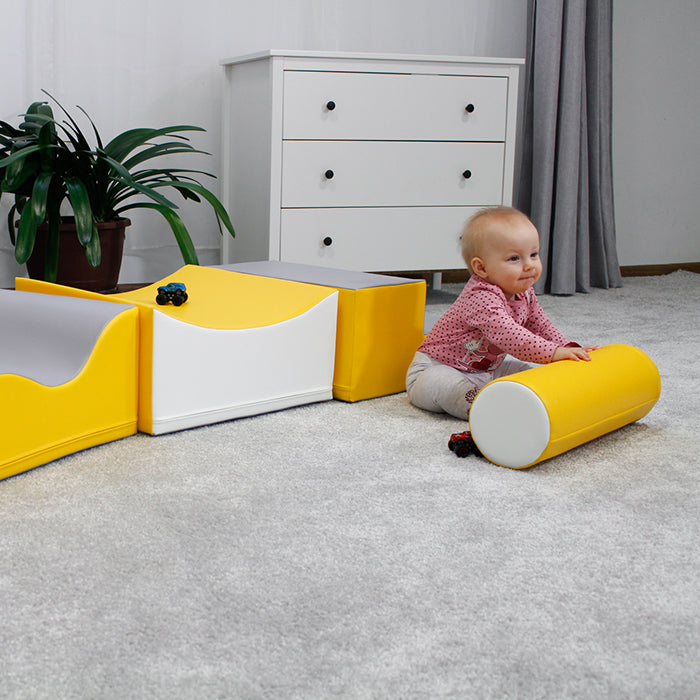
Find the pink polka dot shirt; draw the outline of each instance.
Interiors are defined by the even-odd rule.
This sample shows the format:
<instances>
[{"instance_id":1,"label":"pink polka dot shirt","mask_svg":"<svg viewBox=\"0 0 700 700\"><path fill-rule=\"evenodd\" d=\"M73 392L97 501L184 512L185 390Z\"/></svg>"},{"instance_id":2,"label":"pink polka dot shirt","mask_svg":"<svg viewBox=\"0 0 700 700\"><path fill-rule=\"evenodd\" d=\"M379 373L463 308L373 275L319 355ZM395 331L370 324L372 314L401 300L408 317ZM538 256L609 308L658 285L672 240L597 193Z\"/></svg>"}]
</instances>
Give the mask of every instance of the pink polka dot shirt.
<instances>
[{"instance_id":1,"label":"pink polka dot shirt","mask_svg":"<svg viewBox=\"0 0 700 700\"><path fill-rule=\"evenodd\" d=\"M557 347L579 345L564 337L548 318L537 300L534 290L530 289L509 300L498 286L489 283L473 274L458 299L437 322L418 350L442 363L464 371L479 372L493 372L503 361L507 353L523 361L545 364L550 362Z\"/></svg>"}]
</instances>

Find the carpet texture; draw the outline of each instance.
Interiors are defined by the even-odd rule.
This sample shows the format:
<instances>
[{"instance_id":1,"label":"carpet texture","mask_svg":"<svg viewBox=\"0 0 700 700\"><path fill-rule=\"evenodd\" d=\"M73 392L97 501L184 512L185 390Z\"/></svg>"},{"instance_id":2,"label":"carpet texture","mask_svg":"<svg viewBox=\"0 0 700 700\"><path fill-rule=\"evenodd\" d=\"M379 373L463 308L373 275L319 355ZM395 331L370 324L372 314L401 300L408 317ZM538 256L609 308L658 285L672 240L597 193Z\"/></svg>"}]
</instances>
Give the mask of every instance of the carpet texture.
<instances>
[{"instance_id":1,"label":"carpet texture","mask_svg":"<svg viewBox=\"0 0 700 700\"><path fill-rule=\"evenodd\" d=\"M546 312L566 335L586 343L623 342L641 347L660 368L663 396L644 420L525 471L504 470L476 457L458 459L446 447L450 433L464 428L458 420L412 408L403 394L352 404L332 401L158 437L139 435L85 451L0 483L0 698L645 698L682 699L700 696L700 598L698 591L699 342L700 276L681 272L664 277L628 279L623 288L570 297L541 297ZM462 288L456 284L429 293L426 326L430 326Z\"/></svg>"}]
</instances>

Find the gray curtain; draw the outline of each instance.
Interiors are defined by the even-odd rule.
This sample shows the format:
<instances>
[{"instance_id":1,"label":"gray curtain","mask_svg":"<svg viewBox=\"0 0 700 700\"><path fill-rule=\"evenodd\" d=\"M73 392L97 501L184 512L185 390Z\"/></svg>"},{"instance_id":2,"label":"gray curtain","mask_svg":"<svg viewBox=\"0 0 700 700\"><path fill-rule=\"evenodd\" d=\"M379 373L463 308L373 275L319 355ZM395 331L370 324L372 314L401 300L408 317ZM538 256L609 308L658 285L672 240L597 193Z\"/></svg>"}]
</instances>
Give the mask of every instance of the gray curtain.
<instances>
[{"instance_id":1,"label":"gray curtain","mask_svg":"<svg viewBox=\"0 0 700 700\"><path fill-rule=\"evenodd\" d=\"M528 41L525 88L523 146L516 204L523 211L529 214L540 233L544 272L537 286L538 291L559 294L590 291L591 286L607 288L622 285L616 250L612 174L612 0L528 0Z\"/></svg>"}]
</instances>

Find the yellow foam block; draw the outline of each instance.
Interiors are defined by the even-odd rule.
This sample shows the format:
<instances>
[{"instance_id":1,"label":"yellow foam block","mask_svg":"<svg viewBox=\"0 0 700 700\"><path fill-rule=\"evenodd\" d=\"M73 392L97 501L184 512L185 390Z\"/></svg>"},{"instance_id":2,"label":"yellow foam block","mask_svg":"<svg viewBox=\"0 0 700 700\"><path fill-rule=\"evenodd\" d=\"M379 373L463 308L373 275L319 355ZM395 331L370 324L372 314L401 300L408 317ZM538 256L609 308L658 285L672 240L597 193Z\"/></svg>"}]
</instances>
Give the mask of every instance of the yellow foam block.
<instances>
[{"instance_id":1,"label":"yellow foam block","mask_svg":"<svg viewBox=\"0 0 700 700\"><path fill-rule=\"evenodd\" d=\"M253 277L241 274L226 274L215 268L187 265L167 277L153 284L128 292L107 295L26 278L16 278L16 289L20 290L133 304L142 309L156 310L181 322L214 329L240 329L275 324L304 312L330 294L329 290L307 285L297 284L283 280ZM158 305L155 300L158 287L170 282L181 282L186 285L189 297L188 302L179 307L172 305Z\"/></svg>"},{"instance_id":2,"label":"yellow foam block","mask_svg":"<svg viewBox=\"0 0 700 700\"><path fill-rule=\"evenodd\" d=\"M337 311L337 293L327 288L287 281L227 272L213 268L187 265L157 283L131 292L106 296L37 281L17 278L17 289L132 303L139 308L140 330L139 431L156 434L332 398L332 381ZM187 286L188 300L183 306L159 305L155 301L158 287L170 282L181 282Z\"/></svg>"},{"instance_id":3,"label":"yellow foam block","mask_svg":"<svg viewBox=\"0 0 700 700\"><path fill-rule=\"evenodd\" d=\"M405 378L407 369L424 337L425 281L338 269L278 261L260 261L226 265L216 268L269 278L284 279L331 288L338 292L338 317L333 394L335 398L347 401L357 401L405 391Z\"/></svg>"},{"instance_id":4,"label":"yellow foam block","mask_svg":"<svg viewBox=\"0 0 700 700\"><path fill-rule=\"evenodd\" d=\"M137 384L138 312L136 308L126 307L106 325L77 375L55 386L48 386L34 379L9 372L0 374L0 434L0 478L11 476L77 451L136 433L137 427Z\"/></svg>"},{"instance_id":5,"label":"yellow foam block","mask_svg":"<svg viewBox=\"0 0 700 700\"><path fill-rule=\"evenodd\" d=\"M353 290L339 288L338 329L333 387L334 397L346 401L356 401L405 391L405 378L407 369L423 337L425 298L425 283L421 281L415 283L376 287Z\"/></svg>"},{"instance_id":6,"label":"yellow foam block","mask_svg":"<svg viewBox=\"0 0 700 700\"><path fill-rule=\"evenodd\" d=\"M648 413L659 398L661 387L658 369L645 353L631 345L613 344L591 352L591 361L559 361L495 380L484 387L475 399L470 412L470 427L475 442L486 458L498 465L518 469L531 466L640 419Z\"/></svg>"}]
</instances>

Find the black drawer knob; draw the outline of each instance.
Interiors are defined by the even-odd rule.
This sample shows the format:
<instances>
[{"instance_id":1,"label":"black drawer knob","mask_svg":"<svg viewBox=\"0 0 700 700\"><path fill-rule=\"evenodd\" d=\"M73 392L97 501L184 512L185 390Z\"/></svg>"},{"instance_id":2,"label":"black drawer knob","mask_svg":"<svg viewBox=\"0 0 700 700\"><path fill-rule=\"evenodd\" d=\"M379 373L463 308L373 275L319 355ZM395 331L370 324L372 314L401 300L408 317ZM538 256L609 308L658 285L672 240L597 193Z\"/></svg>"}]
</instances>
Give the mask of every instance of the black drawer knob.
<instances>
[{"instance_id":1,"label":"black drawer knob","mask_svg":"<svg viewBox=\"0 0 700 700\"><path fill-rule=\"evenodd\" d=\"M473 113L475 109L475 107L474 105L470 103L471 104L466 105L465 110L469 113Z\"/></svg>"},{"instance_id":2,"label":"black drawer knob","mask_svg":"<svg viewBox=\"0 0 700 700\"><path fill-rule=\"evenodd\" d=\"M331 171L330 169L326 171L325 171L324 175L326 179L331 179L334 177L334 173L332 169Z\"/></svg>"},{"instance_id":3,"label":"black drawer knob","mask_svg":"<svg viewBox=\"0 0 700 700\"><path fill-rule=\"evenodd\" d=\"M467 179L471 178L472 174L473 173L469 170L465 170L462 174L465 179Z\"/></svg>"},{"instance_id":4,"label":"black drawer knob","mask_svg":"<svg viewBox=\"0 0 700 700\"><path fill-rule=\"evenodd\" d=\"M323 239L323 245L327 247L332 245L333 241L333 239L329 236L328 236Z\"/></svg>"},{"instance_id":5,"label":"black drawer knob","mask_svg":"<svg viewBox=\"0 0 700 700\"><path fill-rule=\"evenodd\" d=\"M336 108L336 104L335 102L331 100L326 103L326 109L330 111L332 111Z\"/></svg>"}]
</instances>

